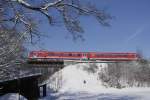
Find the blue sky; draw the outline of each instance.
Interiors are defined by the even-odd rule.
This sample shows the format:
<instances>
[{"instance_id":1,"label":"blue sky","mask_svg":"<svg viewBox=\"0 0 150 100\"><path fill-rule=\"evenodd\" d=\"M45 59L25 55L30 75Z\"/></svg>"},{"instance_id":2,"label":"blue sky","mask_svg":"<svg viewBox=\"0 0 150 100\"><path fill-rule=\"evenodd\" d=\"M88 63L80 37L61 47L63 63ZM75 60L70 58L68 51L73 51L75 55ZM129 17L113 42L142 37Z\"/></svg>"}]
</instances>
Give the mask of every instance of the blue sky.
<instances>
[{"instance_id":1,"label":"blue sky","mask_svg":"<svg viewBox=\"0 0 150 100\"><path fill-rule=\"evenodd\" d=\"M143 55L146 57L150 58L150 44L149 46L150 40L150 0L87 0L90 1L100 9L103 8L109 13L113 16L115 16L115 17L111 22L111 27L104 27L99 24L93 17L81 17L81 24L85 30L84 34L85 40L84 42L79 40L75 42L71 38L68 31L66 30L64 26L61 26L51 27L45 22L40 25L44 28L40 31L47 35L48 33L48 38L42 38L41 42L37 46L33 46L32 50L43 50L41 49L52 51L88 51L109 52L135 52L138 50L142 51Z\"/></svg>"}]
</instances>

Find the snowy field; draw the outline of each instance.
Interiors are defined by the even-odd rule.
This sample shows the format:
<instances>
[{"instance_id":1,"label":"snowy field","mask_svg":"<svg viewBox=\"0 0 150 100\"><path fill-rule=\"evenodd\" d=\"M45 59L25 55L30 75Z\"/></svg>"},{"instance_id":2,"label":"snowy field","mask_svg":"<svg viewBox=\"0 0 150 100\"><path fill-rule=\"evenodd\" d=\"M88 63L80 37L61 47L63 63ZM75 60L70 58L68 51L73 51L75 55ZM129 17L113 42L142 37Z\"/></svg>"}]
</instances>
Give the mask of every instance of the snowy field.
<instances>
[{"instance_id":1,"label":"snowy field","mask_svg":"<svg viewBox=\"0 0 150 100\"><path fill-rule=\"evenodd\" d=\"M56 73L46 81L44 81L48 84L47 87L47 96L43 98L38 99L41 100L150 100L150 88L138 88L134 87L130 88L117 89L104 86L100 79L98 79L98 73L103 71L107 66L107 64L103 63L99 64L97 64L98 68L97 66L96 71L94 71L94 73L89 72L87 69L90 67L89 64L83 64L69 65L60 71ZM18 94L7 94L1 97L0 96L0 100L19 100L19 98ZM26 100L25 98L21 97L20 96L21 100ZM56 91L58 92L53 92Z\"/></svg>"},{"instance_id":2,"label":"snowy field","mask_svg":"<svg viewBox=\"0 0 150 100\"><path fill-rule=\"evenodd\" d=\"M119 90L113 89L107 89L103 91L100 91L100 93L89 93L84 91L72 92L57 93L51 92L48 93L48 96L40 99L38 100L150 100L150 88L129 88L131 89L127 88L129 89L123 89ZM5 95L1 97L0 96L0 100L18 100L20 99L19 98L18 94L7 94ZM21 98L20 100L28 100L22 97L20 97Z\"/></svg>"},{"instance_id":3,"label":"snowy field","mask_svg":"<svg viewBox=\"0 0 150 100\"><path fill-rule=\"evenodd\" d=\"M100 91L99 92L101 93L89 93L84 91L72 92L59 93L55 93L49 94L50 95L44 98L39 99L42 100L150 100L150 88L129 88L131 89L127 88L129 89L123 89L119 90L113 89L108 89Z\"/></svg>"}]
</instances>

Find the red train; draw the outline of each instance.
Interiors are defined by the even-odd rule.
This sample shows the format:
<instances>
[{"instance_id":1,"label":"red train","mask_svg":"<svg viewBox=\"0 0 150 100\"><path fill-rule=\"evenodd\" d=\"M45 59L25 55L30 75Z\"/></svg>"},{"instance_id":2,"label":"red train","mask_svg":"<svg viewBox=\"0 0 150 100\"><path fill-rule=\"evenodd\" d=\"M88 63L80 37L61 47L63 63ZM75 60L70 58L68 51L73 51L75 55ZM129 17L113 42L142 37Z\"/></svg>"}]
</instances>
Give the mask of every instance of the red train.
<instances>
[{"instance_id":1,"label":"red train","mask_svg":"<svg viewBox=\"0 0 150 100\"><path fill-rule=\"evenodd\" d=\"M132 61L137 60L141 57L136 53L120 53L104 52L59 52L43 51L32 51L31 53L30 51L29 58L29 59L33 60L34 58L34 60L45 59L60 60L81 60L85 59L89 60L93 60L108 61Z\"/></svg>"}]
</instances>

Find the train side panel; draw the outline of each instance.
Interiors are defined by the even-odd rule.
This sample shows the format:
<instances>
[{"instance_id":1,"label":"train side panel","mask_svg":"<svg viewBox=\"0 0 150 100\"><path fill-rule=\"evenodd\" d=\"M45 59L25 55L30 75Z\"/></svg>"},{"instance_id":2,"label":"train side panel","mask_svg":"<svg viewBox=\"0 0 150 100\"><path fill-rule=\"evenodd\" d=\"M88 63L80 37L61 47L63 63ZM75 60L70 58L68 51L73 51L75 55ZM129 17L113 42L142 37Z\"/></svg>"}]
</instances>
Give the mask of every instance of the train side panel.
<instances>
[{"instance_id":1,"label":"train side panel","mask_svg":"<svg viewBox=\"0 0 150 100\"><path fill-rule=\"evenodd\" d=\"M139 55L136 53L105 53L89 52L56 52L40 51L32 51L31 53L30 51L29 58L32 59L60 59L64 60L65 59L76 60L87 59L102 60L109 60L113 61L113 60L115 61L116 60L120 61L118 60L126 60L130 61L131 60L135 60L139 59Z\"/></svg>"}]
</instances>

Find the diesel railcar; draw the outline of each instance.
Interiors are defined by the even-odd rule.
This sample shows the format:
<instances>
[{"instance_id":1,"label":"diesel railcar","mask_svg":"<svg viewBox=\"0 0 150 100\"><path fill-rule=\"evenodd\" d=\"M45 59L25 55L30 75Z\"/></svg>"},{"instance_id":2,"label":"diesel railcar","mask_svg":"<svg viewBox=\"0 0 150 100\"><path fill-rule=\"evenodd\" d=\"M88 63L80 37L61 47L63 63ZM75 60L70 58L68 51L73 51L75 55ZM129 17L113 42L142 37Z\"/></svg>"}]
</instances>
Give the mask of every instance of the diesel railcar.
<instances>
[{"instance_id":1,"label":"diesel railcar","mask_svg":"<svg viewBox=\"0 0 150 100\"><path fill-rule=\"evenodd\" d=\"M75 60L73 61L78 60L92 60L107 61L131 61L138 60L140 58L139 54L135 53L127 52L126 53L122 52L115 52L117 53L111 52L63 52L47 51L33 51L29 53L29 59L31 60L35 59L33 60L42 60L46 59L51 60Z\"/></svg>"}]
</instances>

